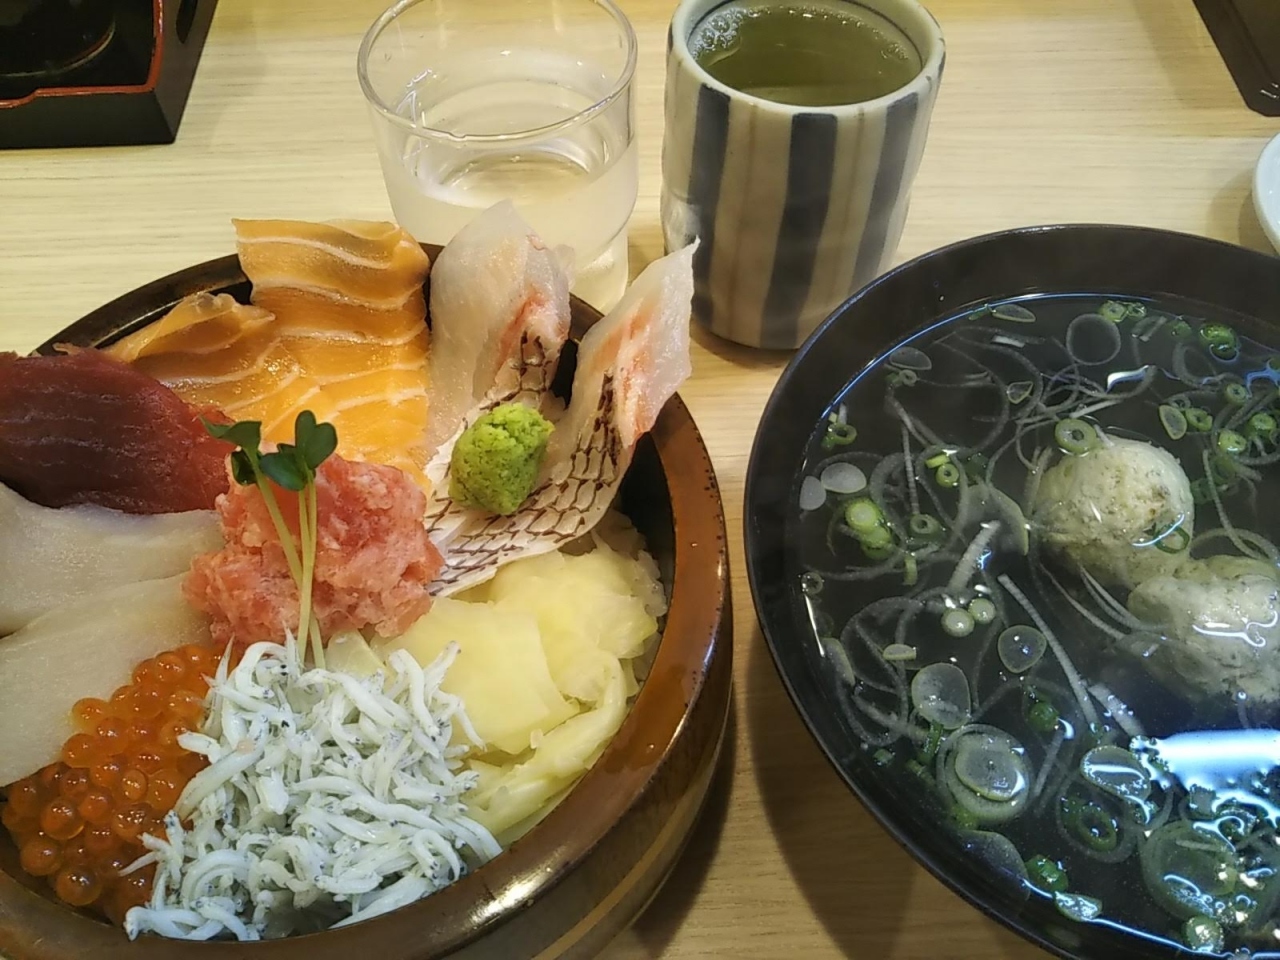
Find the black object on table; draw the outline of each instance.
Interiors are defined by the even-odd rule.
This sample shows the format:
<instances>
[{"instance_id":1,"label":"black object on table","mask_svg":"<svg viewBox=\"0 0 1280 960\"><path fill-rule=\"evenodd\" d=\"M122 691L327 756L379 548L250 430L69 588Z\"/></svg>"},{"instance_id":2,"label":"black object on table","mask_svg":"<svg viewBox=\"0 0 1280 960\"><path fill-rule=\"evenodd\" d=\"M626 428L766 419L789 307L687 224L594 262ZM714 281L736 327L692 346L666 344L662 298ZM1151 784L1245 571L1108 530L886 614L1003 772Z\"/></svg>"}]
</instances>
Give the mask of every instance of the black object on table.
<instances>
[{"instance_id":1,"label":"black object on table","mask_svg":"<svg viewBox=\"0 0 1280 960\"><path fill-rule=\"evenodd\" d=\"M141 144L173 142L180 123L217 0L0 0L0 148Z\"/></svg>"},{"instance_id":2,"label":"black object on table","mask_svg":"<svg viewBox=\"0 0 1280 960\"><path fill-rule=\"evenodd\" d=\"M1267 116L1280 116L1280 3L1275 0L1195 0L1196 5L1247 105L1257 112Z\"/></svg>"}]
</instances>

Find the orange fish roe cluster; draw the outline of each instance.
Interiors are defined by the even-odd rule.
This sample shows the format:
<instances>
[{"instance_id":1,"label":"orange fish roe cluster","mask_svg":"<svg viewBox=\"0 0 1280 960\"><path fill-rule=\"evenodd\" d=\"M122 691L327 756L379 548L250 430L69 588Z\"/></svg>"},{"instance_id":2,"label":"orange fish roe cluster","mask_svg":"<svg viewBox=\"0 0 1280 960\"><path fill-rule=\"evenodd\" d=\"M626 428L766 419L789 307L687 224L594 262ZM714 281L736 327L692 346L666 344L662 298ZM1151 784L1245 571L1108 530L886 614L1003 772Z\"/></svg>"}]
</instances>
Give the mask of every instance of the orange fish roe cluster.
<instances>
[{"instance_id":1,"label":"orange fish roe cluster","mask_svg":"<svg viewBox=\"0 0 1280 960\"><path fill-rule=\"evenodd\" d=\"M149 659L135 669L130 683L117 689L108 701L87 698L74 704L73 721L78 730L63 746L61 760L10 786L0 816L19 852L21 866L30 874L46 878L59 898L76 907L95 907L119 924L128 909L149 899L154 872L152 866L122 877L118 871L145 853L142 835L162 833L162 820L193 775L206 765L205 759L178 746L178 737L201 724L208 684L221 656L214 648L191 644Z\"/></svg>"}]
</instances>

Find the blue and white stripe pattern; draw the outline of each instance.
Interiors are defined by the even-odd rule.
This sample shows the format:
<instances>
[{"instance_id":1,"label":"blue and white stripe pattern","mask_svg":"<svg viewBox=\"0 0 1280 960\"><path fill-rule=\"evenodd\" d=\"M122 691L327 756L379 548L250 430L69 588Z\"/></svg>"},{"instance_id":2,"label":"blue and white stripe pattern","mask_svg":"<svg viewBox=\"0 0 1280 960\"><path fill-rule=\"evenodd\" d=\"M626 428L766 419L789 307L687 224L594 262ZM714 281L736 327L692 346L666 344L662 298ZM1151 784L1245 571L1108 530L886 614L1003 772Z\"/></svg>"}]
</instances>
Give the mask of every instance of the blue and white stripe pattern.
<instances>
[{"instance_id":1,"label":"blue and white stripe pattern","mask_svg":"<svg viewBox=\"0 0 1280 960\"><path fill-rule=\"evenodd\" d=\"M894 22L918 49L923 69L909 84L891 94L865 103L822 108L789 106L744 94L718 82L693 61L687 40L698 23L726 0L684 0L676 11L668 37L662 214L667 249L676 249L696 237L694 316L719 336L754 347L795 349L834 308L889 265L903 228L910 187L921 158L945 57L938 23L914 0L852 0Z\"/></svg>"}]
</instances>

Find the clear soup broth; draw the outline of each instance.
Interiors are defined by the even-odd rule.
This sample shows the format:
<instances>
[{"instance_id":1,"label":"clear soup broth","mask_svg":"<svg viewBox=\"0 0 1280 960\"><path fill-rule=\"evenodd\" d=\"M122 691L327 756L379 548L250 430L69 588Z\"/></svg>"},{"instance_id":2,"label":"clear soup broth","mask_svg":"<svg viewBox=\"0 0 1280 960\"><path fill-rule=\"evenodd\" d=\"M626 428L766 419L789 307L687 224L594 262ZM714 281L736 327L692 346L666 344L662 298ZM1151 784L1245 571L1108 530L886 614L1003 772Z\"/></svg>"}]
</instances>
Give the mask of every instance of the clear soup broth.
<instances>
[{"instance_id":1,"label":"clear soup broth","mask_svg":"<svg viewBox=\"0 0 1280 960\"><path fill-rule=\"evenodd\" d=\"M868 763L903 805L941 824L1015 896L1044 899L1071 921L1107 923L1208 953L1267 952L1280 947L1280 608L1276 498L1280 447L1280 356L1246 335L1246 320L1206 314L1192 303L1072 295L988 304L913 338L855 379L816 430L795 493L799 557L794 586L835 682L835 698Z\"/></svg>"}]
</instances>

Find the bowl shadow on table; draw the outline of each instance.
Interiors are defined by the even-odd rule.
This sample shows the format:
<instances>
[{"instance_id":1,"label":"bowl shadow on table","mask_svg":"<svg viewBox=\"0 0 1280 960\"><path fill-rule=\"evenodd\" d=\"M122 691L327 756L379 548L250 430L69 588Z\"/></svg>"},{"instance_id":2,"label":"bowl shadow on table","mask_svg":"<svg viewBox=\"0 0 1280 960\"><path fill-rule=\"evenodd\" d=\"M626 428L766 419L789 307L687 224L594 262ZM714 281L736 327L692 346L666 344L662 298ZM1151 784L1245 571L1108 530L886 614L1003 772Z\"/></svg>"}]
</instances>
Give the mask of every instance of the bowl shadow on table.
<instances>
[{"instance_id":1,"label":"bowl shadow on table","mask_svg":"<svg viewBox=\"0 0 1280 960\"><path fill-rule=\"evenodd\" d=\"M759 790L767 818L790 871L813 912L844 955L858 958L983 956L983 960L1027 960L1045 955L1008 932L1000 929L975 935L946 928L944 917L929 917L939 900L953 896L921 871L857 800L821 754L789 700L778 676L758 626L751 634L747 671L748 733ZM918 943L905 947L898 942L905 929L925 923L935 926L934 931L918 932ZM921 882L934 888L926 905L920 904ZM989 923L974 910L971 924Z\"/></svg>"},{"instance_id":2,"label":"bowl shadow on table","mask_svg":"<svg viewBox=\"0 0 1280 960\"><path fill-rule=\"evenodd\" d=\"M709 790L698 821L670 875L629 931L628 936L643 945L645 956L660 957L683 925L686 917L706 879L710 866L715 859L724 830L736 766L737 709L731 701L726 723L720 754Z\"/></svg>"}]
</instances>

